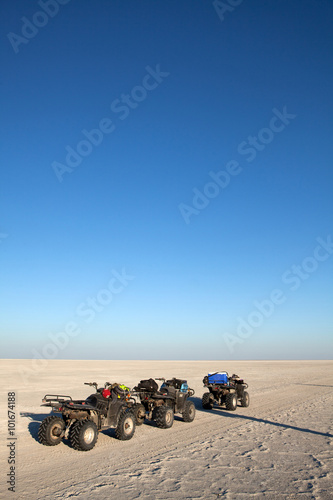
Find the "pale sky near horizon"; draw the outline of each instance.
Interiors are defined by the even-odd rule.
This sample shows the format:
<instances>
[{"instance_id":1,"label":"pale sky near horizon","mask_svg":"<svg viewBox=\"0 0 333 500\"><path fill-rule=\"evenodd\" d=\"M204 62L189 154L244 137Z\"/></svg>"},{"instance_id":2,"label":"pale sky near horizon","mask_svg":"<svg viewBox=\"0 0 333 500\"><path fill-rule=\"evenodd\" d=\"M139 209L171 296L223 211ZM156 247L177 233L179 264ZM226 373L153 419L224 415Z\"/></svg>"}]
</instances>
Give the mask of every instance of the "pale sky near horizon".
<instances>
[{"instance_id":1,"label":"pale sky near horizon","mask_svg":"<svg viewBox=\"0 0 333 500\"><path fill-rule=\"evenodd\" d=\"M0 6L1 48L2 61L1 98L2 179L0 228L2 325L1 358L132 359L328 359L332 357L333 236L332 231L332 36L333 4L328 0L231 2L159 0L69 0L3 1Z\"/></svg>"}]
</instances>

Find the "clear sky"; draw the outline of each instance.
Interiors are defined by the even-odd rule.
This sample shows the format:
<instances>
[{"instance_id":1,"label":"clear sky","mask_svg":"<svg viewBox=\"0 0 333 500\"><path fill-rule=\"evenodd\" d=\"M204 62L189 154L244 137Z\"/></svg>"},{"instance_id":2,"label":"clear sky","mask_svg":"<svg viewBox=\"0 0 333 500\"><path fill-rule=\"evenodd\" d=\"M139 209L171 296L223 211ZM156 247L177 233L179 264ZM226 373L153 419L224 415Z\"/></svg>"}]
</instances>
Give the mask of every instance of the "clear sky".
<instances>
[{"instance_id":1,"label":"clear sky","mask_svg":"<svg viewBox=\"0 0 333 500\"><path fill-rule=\"evenodd\" d=\"M324 359L332 357L332 270L333 266L332 193L332 37L333 3L328 0L195 1L191 0L5 0L1 2L1 123L2 163L0 236L2 328L1 357L17 358L150 359Z\"/></svg>"}]
</instances>

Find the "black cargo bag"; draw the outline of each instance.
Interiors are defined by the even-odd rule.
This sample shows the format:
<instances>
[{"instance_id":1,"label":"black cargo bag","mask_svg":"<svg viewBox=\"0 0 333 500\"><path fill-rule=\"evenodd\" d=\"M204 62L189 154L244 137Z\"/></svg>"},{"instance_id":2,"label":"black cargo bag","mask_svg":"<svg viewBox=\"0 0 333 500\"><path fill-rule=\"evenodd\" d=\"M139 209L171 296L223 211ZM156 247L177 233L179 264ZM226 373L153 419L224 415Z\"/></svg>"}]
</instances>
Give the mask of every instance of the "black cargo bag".
<instances>
[{"instance_id":1,"label":"black cargo bag","mask_svg":"<svg viewBox=\"0 0 333 500\"><path fill-rule=\"evenodd\" d=\"M174 378L170 380L168 380L164 383L168 386L174 387L176 389L181 389L182 384L186 384L187 382L186 380L176 379L178 378Z\"/></svg>"},{"instance_id":2,"label":"black cargo bag","mask_svg":"<svg viewBox=\"0 0 333 500\"><path fill-rule=\"evenodd\" d=\"M138 389L142 391L155 392L158 390L158 385L154 379L150 378L150 379L143 380L142 379L138 385Z\"/></svg>"}]
</instances>

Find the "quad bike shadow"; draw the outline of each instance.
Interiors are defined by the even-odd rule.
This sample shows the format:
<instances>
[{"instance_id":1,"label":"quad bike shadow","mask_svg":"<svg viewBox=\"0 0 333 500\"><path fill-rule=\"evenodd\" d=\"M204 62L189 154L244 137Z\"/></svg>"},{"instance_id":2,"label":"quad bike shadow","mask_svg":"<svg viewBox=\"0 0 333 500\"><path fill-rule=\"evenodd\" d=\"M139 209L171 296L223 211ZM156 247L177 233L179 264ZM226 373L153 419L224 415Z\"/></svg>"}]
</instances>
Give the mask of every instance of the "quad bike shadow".
<instances>
[{"instance_id":1,"label":"quad bike shadow","mask_svg":"<svg viewBox=\"0 0 333 500\"><path fill-rule=\"evenodd\" d=\"M28 412L20 412L20 417L27 418L29 419L29 422L27 426L29 432L31 436L35 441L39 442L38 437L38 433L39 427L42 421L47 417L53 414L52 413L44 413L40 414Z\"/></svg>"},{"instance_id":2,"label":"quad bike shadow","mask_svg":"<svg viewBox=\"0 0 333 500\"><path fill-rule=\"evenodd\" d=\"M195 405L196 411L200 412L207 413L207 410L203 408L202 403L202 398L198 397L192 397L191 399ZM209 412L209 410L213 413L220 414L223 412L229 413L230 412L226 408L221 405L215 404L212 409L208 409ZM237 403L237 407L241 407L242 406L238 401Z\"/></svg>"}]
</instances>

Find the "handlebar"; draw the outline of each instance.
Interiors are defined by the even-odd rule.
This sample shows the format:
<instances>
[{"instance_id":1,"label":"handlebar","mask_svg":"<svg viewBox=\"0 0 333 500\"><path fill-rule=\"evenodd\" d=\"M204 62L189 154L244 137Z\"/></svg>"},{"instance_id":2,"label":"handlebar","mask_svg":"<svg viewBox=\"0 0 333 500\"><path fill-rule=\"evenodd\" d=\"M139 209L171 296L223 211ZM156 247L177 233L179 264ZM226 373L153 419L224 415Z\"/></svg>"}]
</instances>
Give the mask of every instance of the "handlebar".
<instances>
[{"instance_id":1,"label":"handlebar","mask_svg":"<svg viewBox=\"0 0 333 500\"><path fill-rule=\"evenodd\" d=\"M96 382L90 382L88 383L84 383L84 385L94 386L96 390L96 392L98 387Z\"/></svg>"}]
</instances>

